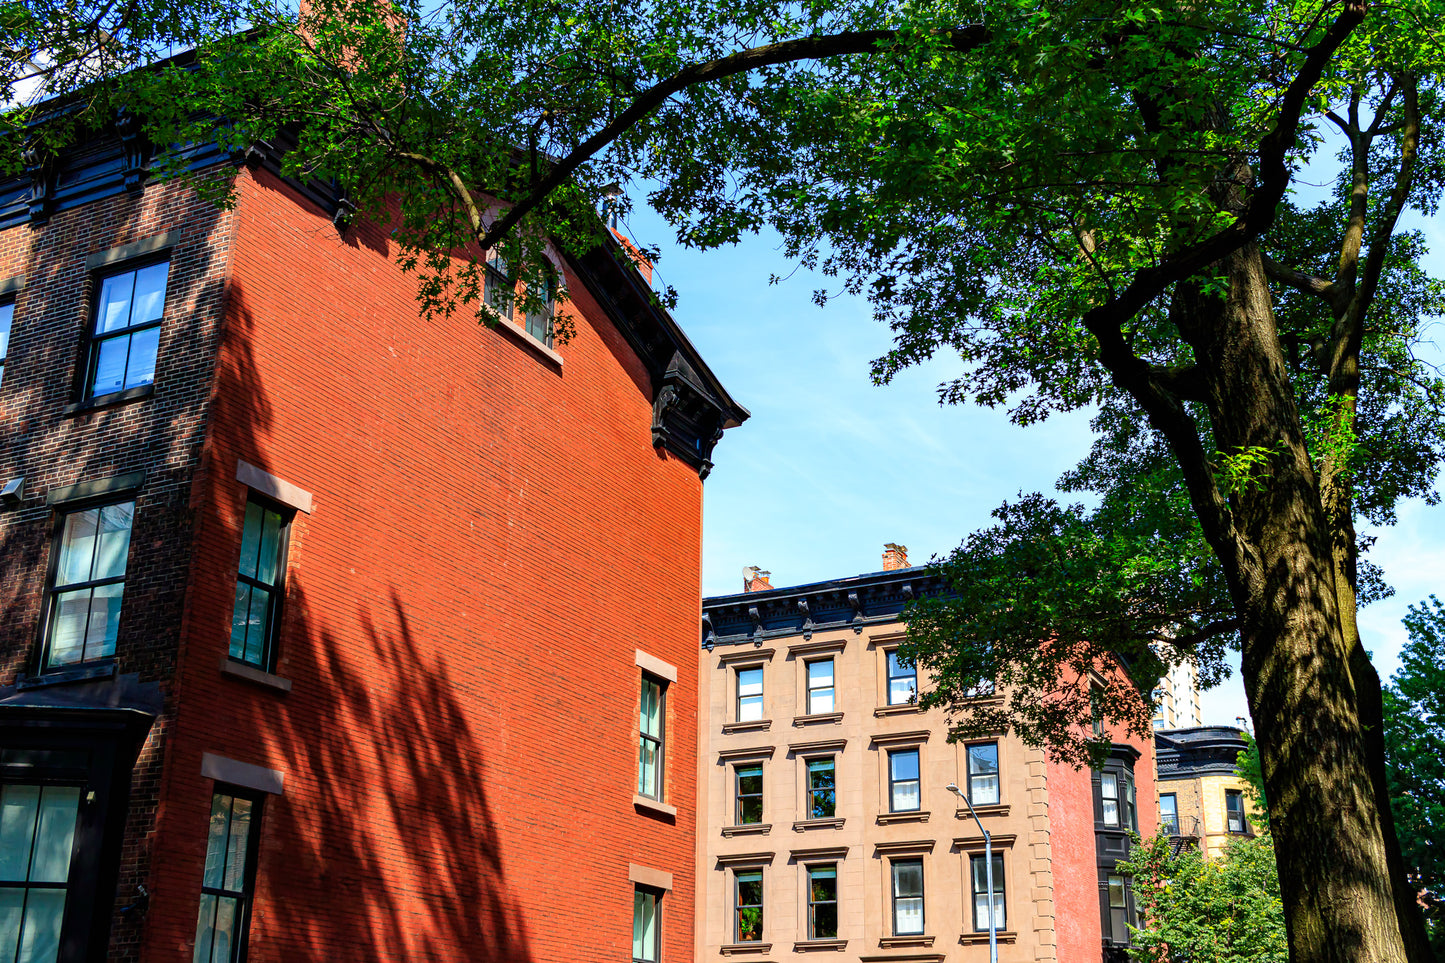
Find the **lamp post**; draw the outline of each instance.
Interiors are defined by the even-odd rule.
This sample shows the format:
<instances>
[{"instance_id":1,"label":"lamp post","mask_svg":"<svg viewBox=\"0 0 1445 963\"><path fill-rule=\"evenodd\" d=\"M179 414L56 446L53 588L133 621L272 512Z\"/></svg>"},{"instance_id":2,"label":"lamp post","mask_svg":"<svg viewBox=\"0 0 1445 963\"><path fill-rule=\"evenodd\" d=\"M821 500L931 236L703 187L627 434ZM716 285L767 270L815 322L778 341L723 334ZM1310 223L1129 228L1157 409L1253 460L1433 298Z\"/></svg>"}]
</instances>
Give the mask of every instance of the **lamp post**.
<instances>
[{"instance_id":1,"label":"lamp post","mask_svg":"<svg viewBox=\"0 0 1445 963\"><path fill-rule=\"evenodd\" d=\"M983 826L972 806L968 797L956 784L950 783L946 788L962 799L983 835L986 871L990 957L990 963L997 963L997 933L994 898L991 835Z\"/></svg>"}]
</instances>

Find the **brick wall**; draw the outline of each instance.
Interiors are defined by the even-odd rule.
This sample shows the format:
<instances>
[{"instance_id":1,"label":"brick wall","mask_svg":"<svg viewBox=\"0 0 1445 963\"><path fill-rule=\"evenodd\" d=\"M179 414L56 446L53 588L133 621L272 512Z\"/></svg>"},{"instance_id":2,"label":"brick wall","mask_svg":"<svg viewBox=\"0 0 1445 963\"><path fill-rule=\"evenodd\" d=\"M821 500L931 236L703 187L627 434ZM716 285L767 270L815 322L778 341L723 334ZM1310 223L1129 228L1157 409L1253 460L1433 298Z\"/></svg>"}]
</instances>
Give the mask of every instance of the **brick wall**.
<instances>
[{"instance_id":1,"label":"brick wall","mask_svg":"<svg viewBox=\"0 0 1445 963\"><path fill-rule=\"evenodd\" d=\"M152 185L141 195L120 196L53 216L46 225L16 227L0 234L0 281L24 274L26 287L18 295L0 395L0 477L26 476L22 506L0 511L0 604L7 616L0 622L0 685L11 685L19 672L32 671L51 547L52 515L44 496L52 488L144 469L147 481L139 493L116 649L119 673L137 673L143 682L167 682L173 674L182 627L191 525L189 502L192 472L199 461L235 217L199 200L188 185ZM86 268L87 255L171 231L180 230L180 240L172 252L154 392L151 397L69 416L64 409L81 397L95 278ZM116 903L128 904L150 872L152 819L160 803L160 777L171 720L169 707L152 729L136 766ZM137 959L139 927L114 917L111 960Z\"/></svg>"},{"instance_id":2,"label":"brick wall","mask_svg":"<svg viewBox=\"0 0 1445 963\"><path fill-rule=\"evenodd\" d=\"M233 270L209 436L195 488L194 559L174 737L157 837L145 959L190 960L211 790L199 767L205 751L286 772L285 793L266 802L250 960L611 960L627 958L632 912L629 861L673 873L675 887L664 901L665 959L691 959L701 485L694 470L650 446L651 387L641 364L579 284L571 282L577 333L557 365L513 333L480 328L469 316L430 322L417 317L413 280L396 270L385 231L360 224L339 238L327 219L265 172L242 175ZM295 686L285 695L223 675L245 490L234 478L241 458L314 494L313 514L297 516L292 538L278 673ZM638 687L637 648L677 666L679 678L669 691L667 793L675 819L634 808Z\"/></svg>"}]
</instances>

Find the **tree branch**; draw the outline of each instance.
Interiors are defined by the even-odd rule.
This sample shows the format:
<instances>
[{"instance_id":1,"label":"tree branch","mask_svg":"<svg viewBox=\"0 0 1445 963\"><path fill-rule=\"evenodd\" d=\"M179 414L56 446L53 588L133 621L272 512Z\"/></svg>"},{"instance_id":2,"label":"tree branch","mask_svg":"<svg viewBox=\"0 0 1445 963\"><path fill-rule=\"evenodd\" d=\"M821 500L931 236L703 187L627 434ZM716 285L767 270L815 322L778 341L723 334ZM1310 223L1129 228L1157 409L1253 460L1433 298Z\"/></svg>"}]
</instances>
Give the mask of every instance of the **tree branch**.
<instances>
[{"instance_id":1,"label":"tree branch","mask_svg":"<svg viewBox=\"0 0 1445 963\"><path fill-rule=\"evenodd\" d=\"M1304 293L1321 297L1330 302L1336 288L1333 282L1327 281L1318 277L1277 263L1267 256L1262 256L1263 264L1266 274L1272 279L1288 285Z\"/></svg>"},{"instance_id":2,"label":"tree branch","mask_svg":"<svg viewBox=\"0 0 1445 963\"><path fill-rule=\"evenodd\" d=\"M478 241L483 249L490 248L553 191L562 185L587 160L663 104L667 99L689 87L765 67L798 61L877 52L886 43L900 40L897 30L870 30L796 39L741 51L722 58L690 66L645 90L617 117L555 164L524 198L514 204ZM989 32L981 26L970 26L942 32L946 45L958 53L977 49L990 38Z\"/></svg>"},{"instance_id":3,"label":"tree branch","mask_svg":"<svg viewBox=\"0 0 1445 963\"><path fill-rule=\"evenodd\" d=\"M1099 342L1099 360L1110 373L1114 383L1137 400L1177 455L1204 536L1222 560L1240 558L1229 510L1212 476L1195 424L1180 402L1158 379L1154 367L1132 353L1122 334L1123 324L1172 285L1187 278L1258 238L1271 227L1291 177L1286 154L1296 141L1299 122L1307 98L1334 53L1365 17L1364 0L1348 0L1321 40L1312 47L1281 100L1276 123L1260 142L1260 177L1244 210L1228 227L1154 265L1140 269L1122 294L1086 312L1080 320Z\"/></svg>"}]
</instances>

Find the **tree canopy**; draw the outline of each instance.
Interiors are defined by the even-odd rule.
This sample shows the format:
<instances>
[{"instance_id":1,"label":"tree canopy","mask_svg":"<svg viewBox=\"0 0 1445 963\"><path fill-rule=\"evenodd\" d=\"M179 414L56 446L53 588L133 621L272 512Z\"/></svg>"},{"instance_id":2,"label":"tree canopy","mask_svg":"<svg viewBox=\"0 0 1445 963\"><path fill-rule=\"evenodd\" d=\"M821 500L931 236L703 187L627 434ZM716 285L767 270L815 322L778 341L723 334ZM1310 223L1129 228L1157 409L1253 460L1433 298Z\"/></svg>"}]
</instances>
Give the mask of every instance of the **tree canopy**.
<instances>
[{"instance_id":1,"label":"tree canopy","mask_svg":"<svg viewBox=\"0 0 1445 963\"><path fill-rule=\"evenodd\" d=\"M1424 907L1436 956L1445 958L1445 606L1435 596L1411 608L1405 622L1410 639L1401 656L1402 665L1385 689L1385 736L1391 801L1404 858Z\"/></svg>"},{"instance_id":2,"label":"tree canopy","mask_svg":"<svg viewBox=\"0 0 1445 963\"><path fill-rule=\"evenodd\" d=\"M910 619L910 653L940 681L924 701L954 710L960 731L1005 723L1064 759L1094 759L1104 747L1086 719L1147 733L1147 694L1162 665L1191 658L1216 679L1225 647L1238 644L1275 828L1291 953L1296 960L1426 958L1386 804L1378 679L1360 643L1354 608L1386 588L1363 557L1355 520L1390 521L1399 498L1430 496L1445 446L1441 379L1412 355L1424 317L1440 310L1441 288L1418 267L1423 240L1397 229L1404 210L1433 211L1440 193L1444 0L1371 8L1362 0L1019 0L882 4L861 0L644 3L313 0L303 14L262 3L225 4L209 36L154 4L113 8L134 18L127 59L98 65L83 39L46 39L43 23L10 17L11 49L75 51L64 101L8 111L0 161L17 170L35 140L140 116L156 145L215 138L238 151L257 140L291 143L287 173L336 180L362 214L388 225L428 311L478 310L484 258L498 253L535 293L551 284L544 244L574 251L596 243L598 201L631 184L693 245L720 245L767 224L783 236L785 253L867 296L897 342L874 369L880 381L941 350L959 354L967 371L940 389L943 401L1006 405L1021 425L1086 405L1098 406L1095 450L1062 484L1100 500L1091 510L1024 494L944 565L960 601L921 607ZM1301 162L1341 141L1340 178L1331 202L1299 206L1288 191ZM979 681L1003 682L1007 719L976 712ZM121 75L117 65L156 59L166 42L194 40L195 53ZM1118 664L1140 683L1092 689L1098 664Z\"/></svg>"},{"instance_id":3,"label":"tree canopy","mask_svg":"<svg viewBox=\"0 0 1445 963\"><path fill-rule=\"evenodd\" d=\"M1272 836L1266 834L1254 838L1230 840L1219 859L1207 859L1195 848L1174 851L1167 836L1138 841L1120 870L1134 876L1133 889L1140 920L1131 933L1130 959L1163 963L1184 959L1201 963L1286 963L1289 959L1280 891Z\"/></svg>"}]
</instances>

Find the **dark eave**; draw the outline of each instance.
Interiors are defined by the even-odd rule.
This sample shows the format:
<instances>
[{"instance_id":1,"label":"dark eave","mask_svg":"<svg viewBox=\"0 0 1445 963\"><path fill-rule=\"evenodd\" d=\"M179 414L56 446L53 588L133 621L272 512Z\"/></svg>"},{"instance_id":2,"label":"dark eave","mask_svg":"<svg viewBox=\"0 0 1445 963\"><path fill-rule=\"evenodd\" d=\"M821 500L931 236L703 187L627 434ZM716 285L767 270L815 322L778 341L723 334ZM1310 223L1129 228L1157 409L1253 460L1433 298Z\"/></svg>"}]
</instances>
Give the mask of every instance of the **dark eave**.
<instances>
[{"instance_id":1,"label":"dark eave","mask_svg":"<svg viewBox=\"0 0 1445 963\"><path fill-rule=\"evenodd\" d=\"M1209 726L1174 730L1159 730L1155 732L1156 755L1160 780L1191 778L1204 775L1231 775L1237 770L1237 755L1247 747L1242 730L1224 726Z\"/></svg>"},{"instance_id":2,"label":"dark eave","mask_svg":"<svg viewBox=\"0 0 1445 963\"><path fill-rule=\"evenodd\" d=\"M850 628L860 634L866 627L896 622L905 606L916 599L945 592L944 580L930 573L925 565L868 574L796 586L707 598L703 600L702 641L703 648L751 643L760 646L766 639L797 635L810 639L814 632Z\"/></svg>"}]
</instances>

